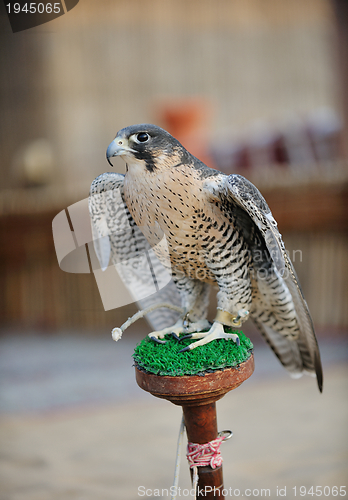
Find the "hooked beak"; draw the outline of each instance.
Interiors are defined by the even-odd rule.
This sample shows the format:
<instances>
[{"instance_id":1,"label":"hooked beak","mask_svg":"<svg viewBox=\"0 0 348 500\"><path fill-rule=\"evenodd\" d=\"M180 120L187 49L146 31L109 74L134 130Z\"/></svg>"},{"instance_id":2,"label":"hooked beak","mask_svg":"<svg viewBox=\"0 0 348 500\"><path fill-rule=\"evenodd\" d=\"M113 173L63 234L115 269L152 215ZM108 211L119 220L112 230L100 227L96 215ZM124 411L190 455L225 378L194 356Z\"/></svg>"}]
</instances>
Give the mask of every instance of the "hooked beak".
<instances>
[{"instance_id":1,"label":"hooked beak","mask_svg":"<svg viewBox=\"0 0 348 500\"><path fill-rule=\"evenodd\" d=\"M110 160L111 157L120 156L128 154L134 151L130 148L129 148L127 139L119 137L116 137L109 145L106 152L106 158L109 164L113 167L113 166Z\"/></svg>"}]
</instances>

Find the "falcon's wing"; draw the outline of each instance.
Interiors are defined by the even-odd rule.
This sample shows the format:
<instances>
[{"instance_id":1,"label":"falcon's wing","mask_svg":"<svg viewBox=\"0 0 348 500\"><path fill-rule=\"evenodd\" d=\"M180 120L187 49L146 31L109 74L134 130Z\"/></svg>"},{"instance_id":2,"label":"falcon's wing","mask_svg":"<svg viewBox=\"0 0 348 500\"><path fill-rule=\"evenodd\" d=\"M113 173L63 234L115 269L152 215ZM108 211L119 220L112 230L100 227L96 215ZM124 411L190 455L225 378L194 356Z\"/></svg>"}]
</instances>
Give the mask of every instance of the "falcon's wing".
<instances>
[{"instance_id":1,"label":"falcon's wing","mask_svg":"<svg viewBox=\"0 0 348 500\"><path fill-rule=\"evenodd\" d=\"M297 339L293 340L282 335L281 328L276 331L262 321L262 313L253 318L263 335L285 367L294 374L299 374L304 370L312 373L316 373L319 389L322 390L322 370L319 350L310 313L292 263L286 251L281 235L278 230L276 222L264 198L255 186L245 178L239 175L223 176L217 184L213 180L208 188L212 194L228 204L222 206L230 207L237 212L247 234L246 238L251 237L250 232L258 233L261 247L266 247L268 251L272 265L273 275L277 281L277 285L282 287L283 293L290 292L295 311L300 333ZM259 293L262 288L269 285L258 282ZM269 287L268 292L273 293ZM258 228L258 232L254 225Z\"/></svg>"},{"instance_id":2,"label":"falcon's wing","mask_svg":"<svg viewBox=\"0 0 348 500\"><path fill-rule=\"evenodd\" d=\"M180 297L169 272L156 257L150 245L134 221L125 203L123 193L124 175L116 173L103 173L92 182L89 199L89 209L91 220L94 248L102 270L106 269L110 264L115 266L119 275L141 310L156 304L167 302L180 306ZM149 313L146 317L153 328L157 330L175 323L180 314L172 310L161 308Z\"/></svg>"}]
</instances>

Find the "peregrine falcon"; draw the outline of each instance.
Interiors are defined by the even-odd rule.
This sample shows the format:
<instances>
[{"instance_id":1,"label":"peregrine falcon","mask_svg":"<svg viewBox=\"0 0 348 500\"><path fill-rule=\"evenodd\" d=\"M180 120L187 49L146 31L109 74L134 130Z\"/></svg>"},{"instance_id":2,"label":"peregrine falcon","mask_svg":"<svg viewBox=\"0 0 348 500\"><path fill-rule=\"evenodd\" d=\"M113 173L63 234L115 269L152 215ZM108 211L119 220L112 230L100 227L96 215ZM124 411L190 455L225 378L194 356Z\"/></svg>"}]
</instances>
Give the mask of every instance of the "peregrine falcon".
<instances>
[{"instance_id":1,"label":"peregrine falcon","mask_svg":"<svg viewBox=\"0 0 348 500\"><path fill-rule=\"evenodd\" d=\"M152 248L158 260L171 274L171 285L162 289L174 302L179 296L183 312L171 325L173 315L161 315L166 324L148 335L161 343L164 335L185 333L196 341L184 350L190 350L216 339L225 338L240 344L237 333L225 333L225 327L239 328L248 317L252 319L285 368L296 378L305 372L316 376L320 392L322 388L322 370L319 351L311 317L297 277L269 207L259 191L251 182L239 175L227 175L208 167L190 153L169 133L155 125L142 124L127 127L119 131L107 149L106 158L111 165L110 158L120 156L126 163L126 174L104 173L94 180L91 187L89 206L97 255L103 268L107 267L110 259L114 264L122 253L132 255L143 247ZM212 324L207 321L210 285L217 285L217 312ZM121 224L120 205L130 228L126 238L117 237L115 229Z\"/></svg>"}]
</instances>

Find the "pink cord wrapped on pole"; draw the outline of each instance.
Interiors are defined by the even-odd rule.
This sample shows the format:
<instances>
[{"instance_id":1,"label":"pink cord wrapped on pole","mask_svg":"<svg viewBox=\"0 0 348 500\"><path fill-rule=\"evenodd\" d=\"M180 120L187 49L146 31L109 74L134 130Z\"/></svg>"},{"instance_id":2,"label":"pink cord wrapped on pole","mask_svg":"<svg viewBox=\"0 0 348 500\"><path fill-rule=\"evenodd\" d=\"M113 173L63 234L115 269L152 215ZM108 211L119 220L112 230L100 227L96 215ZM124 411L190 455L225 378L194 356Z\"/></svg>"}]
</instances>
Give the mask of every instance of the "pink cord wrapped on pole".
<instances>
[{"instance_id":1,"label":"pink cord wrapped on pole","mask_svg":"<svg viewBox=\"0 0 348 500\"><path fill-rule=\"evenodd\" d=\"M209 466L209 464L213 470L221 465L223 460L221 455L220 448L221 444L224 440L226 436L221 436L210 442L203 444L193 443L189 442L187 448L187 457L190 467L191 468L196 467Z\"/></svg>"}]
</instances>

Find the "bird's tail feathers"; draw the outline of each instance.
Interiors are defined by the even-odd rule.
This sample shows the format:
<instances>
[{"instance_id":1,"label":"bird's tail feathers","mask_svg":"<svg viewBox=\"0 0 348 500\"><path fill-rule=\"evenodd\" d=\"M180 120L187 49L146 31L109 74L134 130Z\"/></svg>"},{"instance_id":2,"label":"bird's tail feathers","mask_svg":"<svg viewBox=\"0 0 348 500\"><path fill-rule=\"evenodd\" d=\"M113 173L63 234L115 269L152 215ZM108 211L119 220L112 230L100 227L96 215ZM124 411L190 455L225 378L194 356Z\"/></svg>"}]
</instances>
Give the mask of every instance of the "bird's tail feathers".
<instances>
[{"instance_id":1,"label":"bird's tail feathers","mask_svg":"<svg viewBox=\"0 0 348 500\"><path fill-rule=\"evenodd\" d=\"M315 333L312 319L307 304L305 300L293 266L289 258L286 256L288 269L291 273L285 278L285 282L289 289L294 302L300 333L297 343L302 355L304 370L315 373L317 378L318 385L320 392L322 392L323 382L322 363L321 365L320 353Z\"/></svg>"},{"instance_id":2,"label":"bird's tail feathers","mask_svg":"<svg viewBox=\"0 0 348 500\"><path fill-rule=\"evenodd\" d=\"M321 363L319 358L319 363L315 358L313 359L302 334L296 339L290 339L261 322L258 318L252 317L252 318L262 335L282 364L287 370L292 378L300 378L304 373L318 379L318 384L320 392L322 391L322 380L320 376L321 372Z\"/></svg>"},{"instance_id":3,"label":"bird's tail feathers","mask_svg":"<svg viewBox=\"0 0 348 500\"><path fill-rule=\"evenodd\" d=\"M264 323L259 318L253 317L251 314L251 317L261 333L263 337L280 361L283 366L287 369L292 377L298 377L302 376L304 368L303 361L299 347L296 341L291 340L277 332Z\"/></svg>"}]
</instances>

